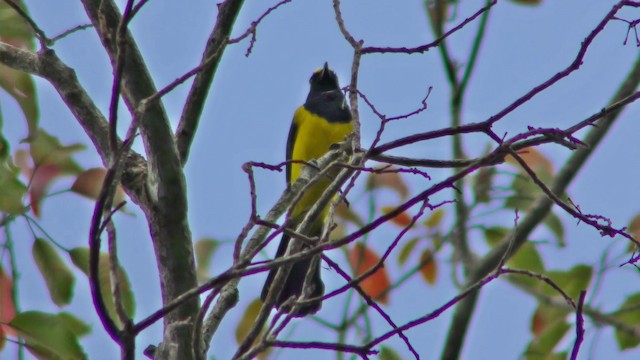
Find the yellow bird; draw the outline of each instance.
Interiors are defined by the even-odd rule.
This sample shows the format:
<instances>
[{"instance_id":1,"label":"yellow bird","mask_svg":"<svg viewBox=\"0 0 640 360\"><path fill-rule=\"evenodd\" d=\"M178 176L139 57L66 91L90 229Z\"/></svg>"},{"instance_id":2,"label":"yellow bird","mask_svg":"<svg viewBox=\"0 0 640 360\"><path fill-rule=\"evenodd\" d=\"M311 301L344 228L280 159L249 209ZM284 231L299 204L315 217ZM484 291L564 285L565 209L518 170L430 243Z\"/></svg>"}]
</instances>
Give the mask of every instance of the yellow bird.
<instances>
[{"instance_id":1,"label":"yellow bird","mask_svg":"<svg viewBox=\"0 0 640 360\"><path fill-rule=\"evenodd\" d=\"M304 105L298 108L295 112L288 136L286 155L286 159L306 162L322 157L332 145L343 141L353 130L352 116L344 95L340 88L337 76L325 62L324 67L314 72L310 79L310 90ZM312 274L309 292L313 298L320 298L324 293L324 285L320 276L320 260L312 269L311 258L295 262L275 303L276 308L288 313L292 310L281 306L292 297L298 298L302 293L306 275L310 270ZM318 181L306 191L291 213L290 229L295 229L302 221L306 212L317 202L331 182L329 177ZM304 164L297 162L288 162L286 169L288 187L300 176ZM313 237L321 235L323 224L328 212L328 206L315 221L306 235ZM321 301L319 300L298 308L292 316L300 317L317 312L321 306ZM260 297L265 300L278 269L274 268L269 273ZM284 256L291 238L284 233L275 258Z\"/></svg>"}]
</instances>

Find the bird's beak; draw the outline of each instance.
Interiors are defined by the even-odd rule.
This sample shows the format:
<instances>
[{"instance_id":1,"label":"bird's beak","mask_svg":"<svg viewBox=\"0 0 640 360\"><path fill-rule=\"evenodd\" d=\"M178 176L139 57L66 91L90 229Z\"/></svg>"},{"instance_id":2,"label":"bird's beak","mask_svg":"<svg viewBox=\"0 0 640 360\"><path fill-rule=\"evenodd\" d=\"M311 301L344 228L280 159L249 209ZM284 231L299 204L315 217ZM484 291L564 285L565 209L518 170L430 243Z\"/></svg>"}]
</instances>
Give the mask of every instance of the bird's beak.
<instances>
[{"instance_id":1,"label":"bird's beak","mask_svg":"<svg viewBox=\"0 0 640 360\"><path fill-rule=\"evenodd\" d=\"M322 75L319 77L324 77L325 75L329 73L330 70L329 69L328 62L325 62L325 63L320 75Z\"/></svg>"}]
</instances>

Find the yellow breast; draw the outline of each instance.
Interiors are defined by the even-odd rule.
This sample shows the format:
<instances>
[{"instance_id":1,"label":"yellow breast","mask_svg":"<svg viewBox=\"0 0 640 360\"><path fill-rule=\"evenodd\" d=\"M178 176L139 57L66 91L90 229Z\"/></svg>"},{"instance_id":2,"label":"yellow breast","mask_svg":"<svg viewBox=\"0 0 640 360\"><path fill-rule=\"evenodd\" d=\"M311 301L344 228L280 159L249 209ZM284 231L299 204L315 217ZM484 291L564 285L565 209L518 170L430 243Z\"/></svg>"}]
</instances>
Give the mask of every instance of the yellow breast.
<instances>
[{"instance_id":1,"label":"yellow breast","mask_svg":"<svg viewBox=\"0 0 640 360\"><path fill-rule=\"evenodd\" d=\"M297 127L297 136L292 150L291 159L295 160L308 161L319 158L328 152L331 145L341 142L353 129L353 123L331 123L321 117L307 111L304 107L299 107L294 116L294 122ZM321 196L325 189L329 186L331 179L321 179L305 193L293 212L294 217L309 209ZM291 166L291 174L290 183L293 183L300 175L304 164L294 163ZM321 218L325 218L327 209Z\"/></svg>"}]
</instances>

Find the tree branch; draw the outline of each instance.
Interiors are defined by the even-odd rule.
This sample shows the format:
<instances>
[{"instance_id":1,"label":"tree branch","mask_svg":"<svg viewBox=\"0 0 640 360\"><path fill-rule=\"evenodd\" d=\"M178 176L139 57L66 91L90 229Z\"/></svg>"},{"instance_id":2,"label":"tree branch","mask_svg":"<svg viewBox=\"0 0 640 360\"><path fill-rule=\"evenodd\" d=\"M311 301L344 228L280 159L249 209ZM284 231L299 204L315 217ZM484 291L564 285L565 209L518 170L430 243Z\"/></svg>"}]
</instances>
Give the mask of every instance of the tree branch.
<instances>
[{"instance_id":1,"label":"tree branch","mask_svg":"<svg viewBox=\"0 0 640 360\"><path fill-rule=\"evenodd\" d=\"M202 57L201 64L207 63L195 78L190 91L181 116L176 133L176 141L180 159L183 167L187 161L191 144L195 135L209 90L218 66L223 54L226 46L236 18L243 4L244 0L228 0L218 4L218 12L216 24L208 39L206 47Z\"/></svg>"}]
</instances>

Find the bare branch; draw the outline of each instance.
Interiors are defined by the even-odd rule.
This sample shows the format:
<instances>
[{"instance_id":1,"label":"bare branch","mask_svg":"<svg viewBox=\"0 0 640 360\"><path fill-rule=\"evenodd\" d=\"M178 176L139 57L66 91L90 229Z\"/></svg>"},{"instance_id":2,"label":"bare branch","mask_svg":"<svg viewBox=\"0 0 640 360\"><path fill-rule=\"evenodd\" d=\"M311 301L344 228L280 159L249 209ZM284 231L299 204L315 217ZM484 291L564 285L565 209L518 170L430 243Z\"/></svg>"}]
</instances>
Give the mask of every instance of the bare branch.
<instances>
[{"instance_id":1,"label":"bare branch","mask_svg":"<svg viewBox=\"0 0 640 360\"><path fill-rule=\"evenodd\" d=\"M175 136L180 160L183 166L188 158L189 150L197 129L207 96L219 63L230 35L235 20L243 4L244 0L229 0L219 4L216 24L207 41L207 44L203 54L201 64L207 63L198 73L195 78L185 104Z\"/></svg>"}]
</instances>

